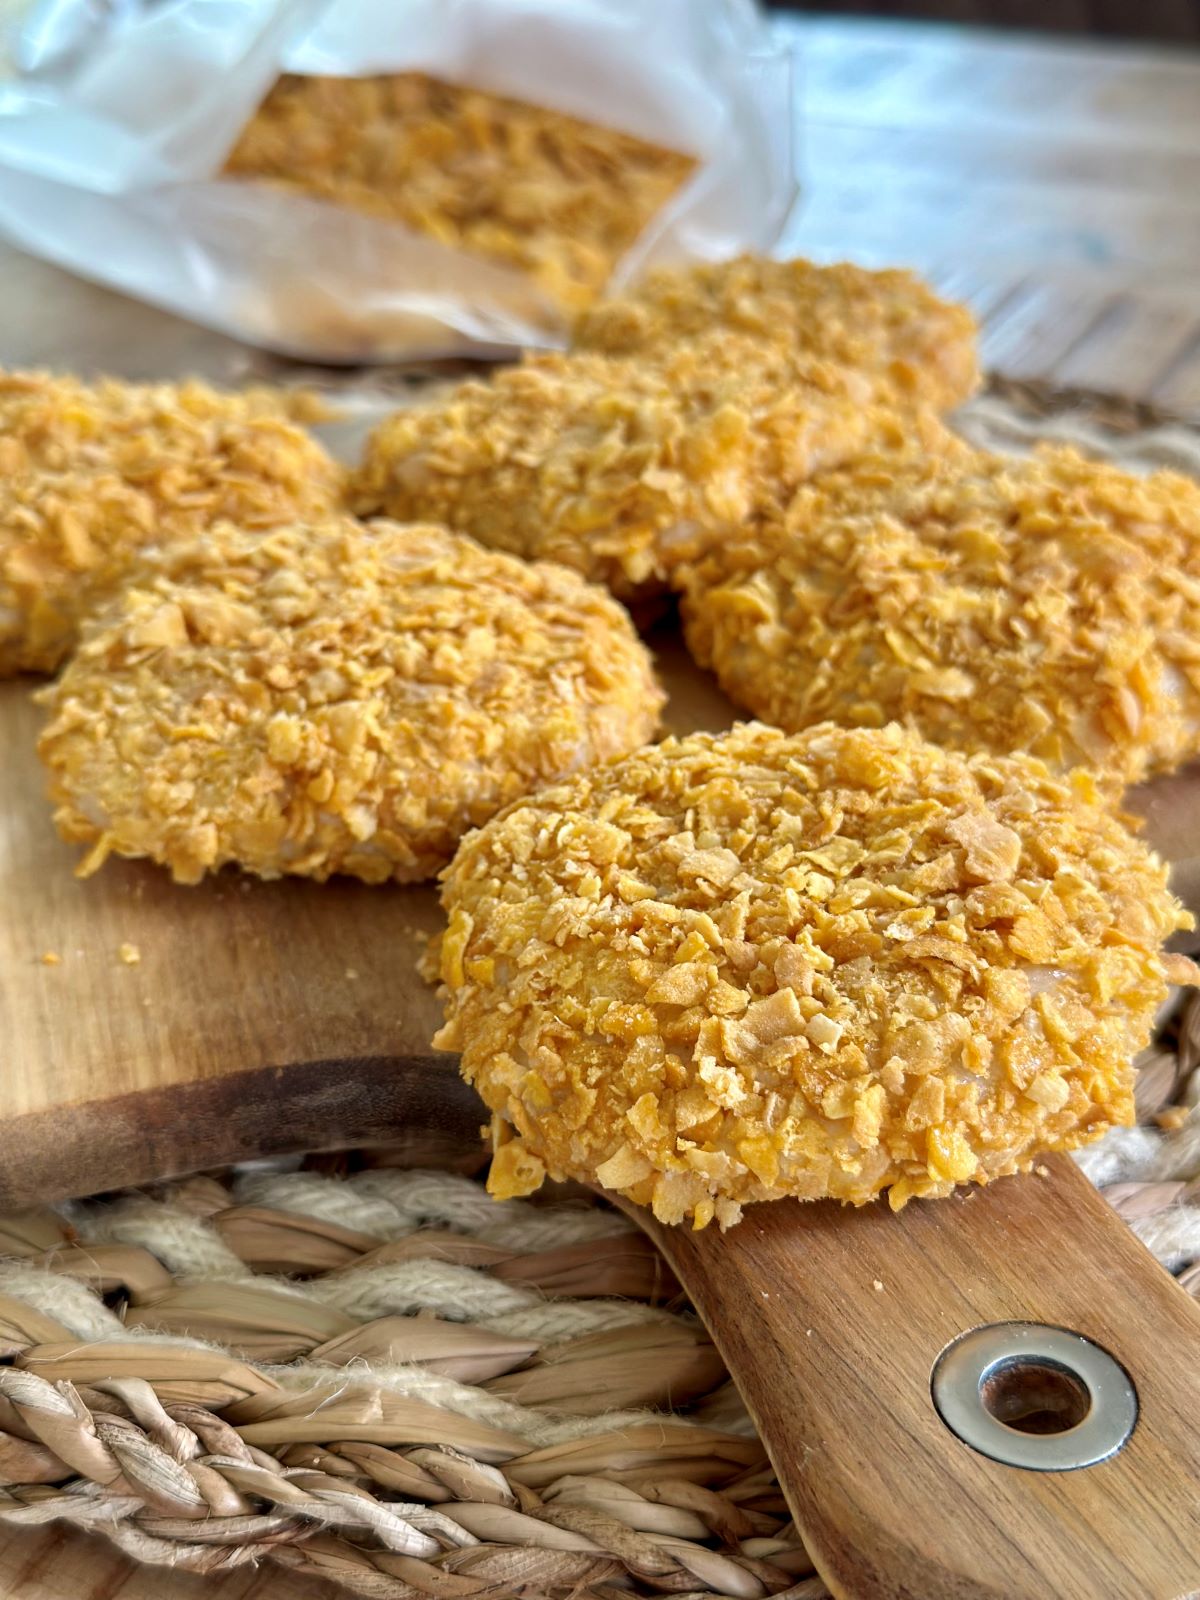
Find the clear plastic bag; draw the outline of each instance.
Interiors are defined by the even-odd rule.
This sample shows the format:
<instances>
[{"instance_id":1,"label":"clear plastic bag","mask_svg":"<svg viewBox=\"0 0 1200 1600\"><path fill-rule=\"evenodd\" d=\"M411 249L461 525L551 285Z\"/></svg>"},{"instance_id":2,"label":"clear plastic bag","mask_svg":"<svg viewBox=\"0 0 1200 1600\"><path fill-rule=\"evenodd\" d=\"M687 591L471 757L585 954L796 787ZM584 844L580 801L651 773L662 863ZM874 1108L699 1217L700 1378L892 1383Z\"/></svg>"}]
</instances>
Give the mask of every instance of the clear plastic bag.
<instances>
[{"instance_id":1,"label":"clear plastic bag","mask_svg":"<svg viewBox=\"0 0 1200 1600\"><path fill-rule=\"evenodd\" d=\"M401 225L278 187L217 176L240 132L280 73L347 76L410 71L525 101L620 130L697 158L696 169L617 265L614 286L652 264L771 248L796 200L791 61L748 0L433 0L107 0L47 0L29 20L17 44L21 75L0 87L0 229L19 246L78 273L268 349L309 359L360 363L559 343L563 317L525 273L452 248Z\"/></svg>"}]
</instances>

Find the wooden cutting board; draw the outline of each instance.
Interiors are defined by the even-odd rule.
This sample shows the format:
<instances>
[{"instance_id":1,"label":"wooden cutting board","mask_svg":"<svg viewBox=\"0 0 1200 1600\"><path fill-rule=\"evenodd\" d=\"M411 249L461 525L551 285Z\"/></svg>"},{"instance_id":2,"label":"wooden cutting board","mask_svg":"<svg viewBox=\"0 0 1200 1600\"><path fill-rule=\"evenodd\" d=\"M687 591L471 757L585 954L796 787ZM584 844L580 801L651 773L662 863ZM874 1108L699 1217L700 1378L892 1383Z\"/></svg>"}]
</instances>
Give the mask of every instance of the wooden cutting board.
<instances>
[{"instance_id":1,"label":"wooden cutting board","mask_svg":"<svg viewBox=\"0 0 1200 1600\"><path fill-rule=\"evenodd\" d=\"M33 744L42 714L30 701L30 682L0 684L0 1020L4 1064L0 1090L0 1209L82 1194L256 1156L403 1138L412 1071L450 1072L453 1063L429 1050L440 1009L416 968L424 943L441 919L433 887L370 887L351 881L265 883L227 871L195 888L177 886L153 864L113 860L86 882L72 875L79 854L56 837ZM1178 890L1200 909L1200 772L1199 766L1131 796L1153 841L1175 864ZM735 712L708 677L689 663L675 630L665 624L651 641L670 694L666 723L674 731L727 727Z\"/></svg>"},{"instance_id":2,"label":"wooden cutting board","mask_svg":"<svg viewBox=\"0 0 1200 1600\"><path fill-rule=\"evenodd\" d=\"M80 853L57 839L34 746L43 713L30 702L31 680L0 686L0 1210L155 1179L242 1158L400 1138L404 1130L407 1069L451 1072L454 1064L429 1048L441 1015L432 991L416 972L419 955L441 919L434 887L369 887L350 880L262 882L227 871L195 888L180 887L153 864L113 860L86 882L72 875ZM672 697L666 721L675 730L726 727L735 713L708 678L692 667L672 629L652 641ZM136 963L123 960L122 947L134 947Z\"/></svg>"}]
</instances>

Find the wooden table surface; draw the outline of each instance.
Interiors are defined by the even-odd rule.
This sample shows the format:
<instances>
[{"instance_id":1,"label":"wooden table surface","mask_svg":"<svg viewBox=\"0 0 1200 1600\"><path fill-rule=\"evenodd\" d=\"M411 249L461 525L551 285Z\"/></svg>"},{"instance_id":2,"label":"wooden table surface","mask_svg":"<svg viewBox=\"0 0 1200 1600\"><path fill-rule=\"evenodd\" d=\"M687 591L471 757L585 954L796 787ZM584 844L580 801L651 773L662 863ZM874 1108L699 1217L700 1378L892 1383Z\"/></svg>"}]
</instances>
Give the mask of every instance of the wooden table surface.
<instances>
[{"instance_id":1,"label":"wooden table surface","mask_svg":"<svg viewBox=\"0 0 1200 1600\"><path fill-rule=\"evenodd\" d=\"M986 34L946 27L807 19L791 24L801 50L801 141L808 184L787 244L825 259L845 254L868 265L910 264L974 306L986 323L985 360L996 371L1074 386L1117 390L1188 414L1200 411L1200 52Z\"/></svg>"},{"instance_id":2,"label":"wooden table surface","mask_svg":"<svg viewBox=\"0 0 1200 1600\"><path fill-rule=\"evenodd\" d=\"M915 266L974 306L984 321L988 365L1010 375L1121 392L1200 419L1200 66L1200 55L1142 47L1044 41L920 25L793 19L778 24L796 37L802 56L799 117L806 194L786 237L786 248L823 258ZM0 245L0 363L109 371L132 378L191 372L228 382L277 373L281 364L228 340L75 280ZM15 1600L328 1600L333 1591L268 1569L205 1581L137 1568L98 1541L49 1529L16 1530L0 1529L0 1593Z\"/></svg>"}]
</instances>

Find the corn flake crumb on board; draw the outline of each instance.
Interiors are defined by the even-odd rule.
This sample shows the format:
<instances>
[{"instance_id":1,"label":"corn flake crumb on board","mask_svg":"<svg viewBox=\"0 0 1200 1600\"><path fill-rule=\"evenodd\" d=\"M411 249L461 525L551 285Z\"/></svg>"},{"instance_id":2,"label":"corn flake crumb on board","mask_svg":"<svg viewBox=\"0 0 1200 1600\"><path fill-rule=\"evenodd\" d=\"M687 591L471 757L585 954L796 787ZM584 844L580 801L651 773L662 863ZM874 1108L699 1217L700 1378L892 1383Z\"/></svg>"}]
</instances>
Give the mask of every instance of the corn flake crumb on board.
<instances>
[{"instance_id":1,"label":"corn flake crumb on board","mask_svg":"<svg viewBox=\"0 0 1200 1600\"><path fill-rule=\"evenodd\" d=\"M970 751L1030 751L1060 771L1083 764L1118 789L1200 755L1200 484L1168 472L1139 477L1065 448L1046 447L1030 458L1001 457L965 448L869 456L800 490L787 506L750 524L738 539L713 546L679 576L688 648L739 706L790 731L827 719L866 727L899 719L931 739Z\"/></svg>"},{"instance_id":2,"label":"corn flake crumb on board","mask_svg":"<svg viewBox=\"0 0 1200 1600\"><path fill-rule=\"evenodd\" d=\"M92 384L42 373L0 374L0 675L53 671L71 649L81 619L115 592L140 547L194 534L216 518L230 518L253 530L333 510L341 500L342 472L291 417L313 414L303 401L266 391L222 394L199 383L134 385L105 380Z\"/></svg>"},{"instance_id":3,"label":"corn flake crumb on board","mask_svg":"<svg viewBox=\"0 0 1200 1600\"><path fill-rule=\"evenodd\" d=\"M449 859L460 836L513 798L575 770L625 753L654 734L663 699L644 648L617 602L560 567L523 564L438 528L359 524L343 518L255 535L225 524L189 545L167 548L146 564L111 610L91 624L59 681L41 692L52 718L40 742L62 837L90 847L80 872L90 874L111 854L154 859L187 884L231 861L260 876L348 874L372 882L426 879Z\"/></svg>"},{"instance_id":4,"label":"corn flake crumb on board","mask_svg":"<svg viewBox=\"0 0 1200 1600\"><path fill-rule=\"evenodd\" d=\"M856 370L871 380L877 396L927 404L944 411L966 399L978 385L977 326L967 307L942 299L916 275L902 270L871 270L844 263L824 267L800 258L784 262L746 254L729 260L655 272L627 293L600 303L576 320L574 346L618 355L651 354L719 328L787 354L821 358Z\"/></svg>"},{"instance_id":5,"label":"corn flake crumb on board","mask_svg":"<svg viewBox=\"0 0 1200 1600\"><path fill-rule=\"evenodd\" d=\"M560 308L575 312L592 302L622 256L693 171L694 158L556 112L411 72L354 79L287 75L278 81L240 136L226 163L226 176L269 181L383 219L397 222L446 244L525 271Z\"/></svg>"},{"instance_id":6,"label":"corn flake crumb on board","mask_svg":"<svg viewBox=\"0 0 1200 1600\"><path fill-rule=\"evenodd\" d=\"M887 1189L893 1207L1028 1168L1037 1153L1076 1146L1133 1117L1131 1056L1147 1042L1168 981L1195 981L1190 961L1160 953L1161 941L1192 921L1166 889L1166 869L1103 802L1085 773L1061 780L1031 757L970 757L939 749L896 727L866 731L822 725L794 737L756 723L723 734L671 739L516 803L464 841L443 879L448 925L437 954L448 1020L435 1043L453 1051L493 1114L492 1192L503 1197L533 1192L547 1175L597 1182L673 1222L734 1224L745 1204L788 1196L865 1203Z\"/></svg>"},{"instance_id":7,"label":"corn flake crumb on board","mask_svg":"<svg viewBox=\"0 0 1200 1600\"><path fill-rule=\"evenodd\" d=\"M533 357L484 381L470 380L437 399L393 414L373 432L350 491L357 513L440 521L490 546L570 565L632 603L645 603L664 592L674 565L743 520L760 501L783 495L814 472L840 464L860 449L900 442L917 428L933 449L951 437L931 413L904 419L892 408L871 403L870 387L857 373L817 360L783 362L757 342L720 331L644 360L622 360L586 353Z\"/></svg>"}]
</instances>

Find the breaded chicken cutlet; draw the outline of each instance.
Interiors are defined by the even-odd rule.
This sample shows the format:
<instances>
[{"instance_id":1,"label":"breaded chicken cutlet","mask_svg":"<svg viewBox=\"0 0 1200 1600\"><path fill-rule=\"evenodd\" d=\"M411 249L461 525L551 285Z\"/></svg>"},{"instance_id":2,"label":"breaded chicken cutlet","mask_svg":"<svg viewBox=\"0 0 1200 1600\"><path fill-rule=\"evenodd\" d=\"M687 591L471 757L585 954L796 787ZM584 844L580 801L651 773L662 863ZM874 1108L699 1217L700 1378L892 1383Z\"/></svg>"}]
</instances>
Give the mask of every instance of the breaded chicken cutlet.
<instances>
[{"instance_id":1,"label":"breaded chicken cutlet","mask_svg":"<svg viewBox=\"0 0 1200 1600\"><path fill-rule=\"evenodd\" d=\"M879 455L801 489L784 509L750 523L739 538L715 545L679 575L687 643L698 664L712 668L726 694L751 713L792 732L826 719L873 728L897 718L930 739L972 752L1032 752L1060 771L1083 764L1116 789L1175 767L1200 754L1200 485L1167 471L1142 478L1064 448L1044 448L1026 460L963 449Z\"/></svg>"},{"instance_id":2,"label":"breaded chicken cutlet","mask_svg":"<svg viewBox=\"0 0 1200 1600\"><path fill-rule=\"evenodd\" d=\"M0 374L0 675L54 671L71 648L81 619L113 593L140 547L193 534L215 519L229 518L252 530L331 511L341 500L342 474L319 444L291 420L296 404L270 392L220 393L200 383L135 385L103 380L93 384L42 373Z\"/></svg>"},{"instance_id":3,"label":"breaded chicken cutlet","mask_svg":"<svg viewBox=\"0 0 1200 1600\"><path fill-rule=\"evenodd\" d=\"M887 1189L892 1207L1028 1168L1038 1152L1075 1147L1132 1118L1133 1055L1147 1042L1168 981L1194 982L1192 963L1160 952L1163 939L1192 921L1166 889L1166 870L1081 775L1061 780L1032 757L969 757L934 747L897 727L853 731L826 724L796 735L749 723L724 734L671 739L519 801L465 839L443 879L449 923L438 953L447 1021L435 1043L461 1053L462 1070L493 1112L491 1190L499 1197L533 1192L546 1176L592 1181L650 1207L664 1223L736 1223L745 1204L789 1196L865 1203Z\"/></svg>"},{"instance_id":4,"label":"breaded chicken cutlet","mask_svg":"<svg viewBox=\"0 0 1200 1600\"><path fill-rule=\"evenodd\" d=\"M663 700L646 652L617 602L559 566L521 563L438 528L377 523L371 528L342 517L258 534L221 524L192 543L159 550L105 613L90 624L63 675L40 694L52 717L40 741L62 837L90 847L80 872L92 873L110 854L153 859L187 884L231 862L259 876L349 874L370 882L429 878L449 859L460 836L515 797L573 771L621 755L653 735Z\"/></svg>"},{"instance_id":5,"label":"breaded chicken cutlet","mask_svg":"<svg viewBox=\"0 0 1200 1600\"><path fill-rule=\"evenodd\" d=\"M786 357L826 360L857 371L870 379L874 399L901 403L921 402L944 412L967 398L978 385L977 326L968 308L942 299L915 274L899 270L871 271L844 262L824 267L803 259L783 261L746 254L732 259L655 272L624 294L599 303L576 320L573 347L618 355L651 354L718 329L757 341Z\"/></svg>"},{"instance_id":6,"label":"breaded chicken cutlet","mask_svg":"<svg viewBox=\"0 0 1200 1600\"><path fill-rule=\"evenodd\" d=\"M837 465L871 444L881 447L904 436L905 426L921 428L931 442L945 431L932 415L902 422L896 411L871 404L869 386L857 373L819 361L784 364L762 345L719 331L646 360L622 360L588 353L534 357L485 381L472 380L427 404L397 412L374 431L350 494L358 514L436 520L493 547L568 564L630 603L642 604L665 592L672 565L743 521L757 503L784 494L815 471Z\"/></svg>"}]
</instances>

